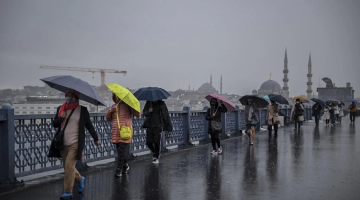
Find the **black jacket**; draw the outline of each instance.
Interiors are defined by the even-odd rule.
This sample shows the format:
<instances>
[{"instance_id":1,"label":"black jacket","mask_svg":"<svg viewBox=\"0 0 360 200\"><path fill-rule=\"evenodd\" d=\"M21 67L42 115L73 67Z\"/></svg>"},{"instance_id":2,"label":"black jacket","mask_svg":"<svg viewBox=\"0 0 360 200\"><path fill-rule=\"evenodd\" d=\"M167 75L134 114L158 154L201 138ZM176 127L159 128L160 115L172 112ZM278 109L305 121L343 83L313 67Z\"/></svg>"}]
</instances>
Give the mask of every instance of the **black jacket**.
<instances>
[{"instance_id":1,"label":"black jacket","mask_svg":"<svg viewBox=\"0 0 360 200\"><path fill-rule=\"evenodd\" d=\"M151 104L148 100L145 105L143 110L143 114L146 118L142 126L142 128L161 127L163 128L163 131L171 132L173 129L172 123L170 117L169 112L166 105L164 101L158 101L157 103L153 103ZM149 108L152 106L153 110L150 114L149 109Z\"/></svg>"},{"instance_id":2,"label":"black jacket","mask_svg":"<svg viewBox=\"0 0 360 200\"><path fill-rule=\"evenodd\" d=\"M209 124L208 128L208 132L209 134L213 132L212 128L211 127L211 121L214 121L221 122L221 113L223 112L227 112L227 109L223 103L220 107L216 106L217 107L212 107L207 110L206 117L206 121L207 119ZM214 118L213 116L212 116L214 112L215 113L216 109L217 111Z\"/></svg>"},{"instance_id":3,"label":"black jacket","mask_svg":"<svg viewBox=\"0 0 360 200\"><path fill-rule=\"evenodd\" d=\"M313 104L312 110L312 114L313 116L318 115L320 115L322 108L323 107L319 104L317 102L314 106Z\"/></svg>"},{"instance_id":4,"label":"black jacket","mask_svg":"<svg viewBox=\"0 0 360 200\"><path fill-rule=\"evenodd\" d=\"M81 160L82 158L82 153L84 149L85 145L85 126L93 138L96 143L98 140L98 136L92 124L89 113L86 107L82 106L81 107L81 113L79 123L79 130L78 143L77 160ZM58 129L55 135L59 134L60 130L60 127L64 119L65 118L58 117L58 114L60 107L57 107L57 112L53 121L52 122L53 127ZM55 146L53 142L52 142L49 150L48 157L56 157L61 158L60 151L56 149L55 150Z\"/></svg>"}]
</instances>

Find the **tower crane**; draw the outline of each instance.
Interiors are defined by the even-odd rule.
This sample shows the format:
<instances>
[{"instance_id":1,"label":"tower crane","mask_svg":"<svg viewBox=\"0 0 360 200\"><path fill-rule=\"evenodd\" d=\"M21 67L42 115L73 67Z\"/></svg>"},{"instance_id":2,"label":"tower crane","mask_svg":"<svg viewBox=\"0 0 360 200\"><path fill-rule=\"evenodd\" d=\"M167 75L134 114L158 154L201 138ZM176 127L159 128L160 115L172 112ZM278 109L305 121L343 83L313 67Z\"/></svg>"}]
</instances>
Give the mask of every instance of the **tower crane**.
<instances>
[{"instance_id":1,"label":"tower crane","mask_svg":"<svg viewBox=\"0 0 360 200\"><path fill-rule=\"evenodd\" d=\"M88 72L92 72L93 74L97 72L100 72L101 76L101 96L104 100L105 94L105 73L121 73L125 75L126 75L127 71L122 71L114 69L106 69L88 68L71 67L57 66L49 66L41 65L40 68L43 69L47 69L62 70L73 71Z\"/></svg>"}]
</instances>

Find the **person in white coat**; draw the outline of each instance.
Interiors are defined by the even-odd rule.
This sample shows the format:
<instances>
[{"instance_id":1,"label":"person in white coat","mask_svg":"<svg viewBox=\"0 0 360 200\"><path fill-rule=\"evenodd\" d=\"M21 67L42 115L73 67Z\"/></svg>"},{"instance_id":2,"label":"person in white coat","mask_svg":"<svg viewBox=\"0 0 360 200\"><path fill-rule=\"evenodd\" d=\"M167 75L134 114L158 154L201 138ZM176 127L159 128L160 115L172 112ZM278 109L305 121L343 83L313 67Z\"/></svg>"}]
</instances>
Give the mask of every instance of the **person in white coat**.
<instances>
[{"instance_id":1,"label":"person in white coat","mask_svg":"<svg viewBox=\"0 0 360 200\"><path fill-rule=\"evenodd\" d=\"M329 107L325 107L324 110L324 115L323 116L325 120L326 124L326 126L329 126L330 122L330 114Z\"/></svg>"},{"instance_id":2,"label":"person in white coat","mask_svg":"<svg viewBox=\"0 0 360 200\"><path fill-rule=\"evenodd\" d=\"M343 107L344 106L340 105L338 107L339 114L338 118L338 122L341 123L342 122L342 118L344 115Z\"/></svg>"}]
</instances>

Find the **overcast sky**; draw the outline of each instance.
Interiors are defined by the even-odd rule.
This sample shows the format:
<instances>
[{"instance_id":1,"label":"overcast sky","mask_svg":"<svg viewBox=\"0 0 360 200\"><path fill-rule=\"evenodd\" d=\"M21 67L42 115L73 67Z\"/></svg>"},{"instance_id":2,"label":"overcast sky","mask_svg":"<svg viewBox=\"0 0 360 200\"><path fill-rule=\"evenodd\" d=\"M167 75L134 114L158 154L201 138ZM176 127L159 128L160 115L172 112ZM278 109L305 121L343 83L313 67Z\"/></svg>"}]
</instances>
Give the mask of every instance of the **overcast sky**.
<instances>
[{"instance_id":1,"label":"overcast sky","mask_svg":"<svg viewBox=\"0 0 360 200\"><path fill-rule=\"evenodd\" d=\"M312 57L314 90L318 86L319 78L330 77L337 86L345 86L346 82L351 82L356 91L360 89L360 0L289 0L277 1L204 0L160 1L153 0L119 1L94 1L84 0L70 1L30 0L26 1L0 0L0 88L20 88L25 85L42 85L40 78L56 75L70 74L96 85L100 85L100 74L39 69L39 65L48 65L99 68L111 68L129 71L127 75L113 74L106 74L106 83L115 82L127 87L136 88L147 86L159 86L169 90L187 89L189 84L196 89L203 83L208 82L212 73L214 88L219 89L220 75L223 74L223 92L239 94L251 93L252 89L259 89L261 83L269 79L269 74L283 86L284 51L287 47L288 56L290 96L306 94L307 71L309 52ZM360 92L356 92L356 96L360 96Z\"/></svg>"}]
</instances>

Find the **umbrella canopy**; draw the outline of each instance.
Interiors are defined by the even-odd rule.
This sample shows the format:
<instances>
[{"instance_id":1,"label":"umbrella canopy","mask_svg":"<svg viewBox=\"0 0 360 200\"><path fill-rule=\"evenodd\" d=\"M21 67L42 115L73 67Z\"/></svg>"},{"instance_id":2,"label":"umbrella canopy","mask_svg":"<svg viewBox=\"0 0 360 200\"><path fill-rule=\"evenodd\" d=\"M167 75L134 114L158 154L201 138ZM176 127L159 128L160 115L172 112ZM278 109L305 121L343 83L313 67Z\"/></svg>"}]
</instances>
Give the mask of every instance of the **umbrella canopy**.
<instances>
[{"instance_id":1,"label":"umbrella canopy","mask_svg":"<svg viewBox=\"0 0 360 200\"><path fill-rule=\"evenodd\" d=\"M227 108L228 112L230 112L234 110L235 110L235 105L227 99L214 93L212 94L210 94L205 97L209 102L212 98L218 99L216 100L221 101L222 101L222 102L225 106Z\"/></svg>"},{"instance_id":2,"label":"umbrella canopy","mask_svg":"<svg viewBox=\"0 0 360 200\"><path fill-rule=\"evenodd\" d=\"M170 96L171 96L167 91L161 88L155 87L145 87L147 88L142 88L135 92L134 95L138 100L152 101L163 100L161 99L166 99Z\"/></svg>"},{"instance_id":3,"label":"umbrella canopy","mask_svg":"<svg viewBox=\"0 0 360 200\"><path fill-rule=\"evenodd\" d=\"M254 104L259 108L264 108L268 106L269 104L265 99L254 95L246 95L242 97L238 100L242 103L241 104L246 106L248 101L248 99L253 99Z\"/></svg>"},{"instance_id":4,"label":"umbrella canopy","mask_svg":"<svg viewBox=\"0 0 360 200\"><path fill-rule=\"evenodd\" d=\"M318 103L322 106L328 106L325 104L326 103L321 100L316 98L312 98L311 100L316 103Z\"/></svg>"},{"instance_id":5,"label":"umbrella canopy","mask_svg":"<svg viewBox=\"0 0 360 200\"><path fill-rule=\"evenodd\" d=\"M357 104L359 102L355 99L349 99L348 102L352 102Z\"/></svg>"},{"instance_id":6,"label":"umbrella canopy","mask_svg":"<svg viewBox=\"0 0 360 200\"><path fill-rule=\"evenodd\" d=\"M300 99L300 101L309 100L307 97L301 96L297 96L292 99L295 100Z\"/></svg>"},{"instance_id":7,"label":"umbrella canopy","mask_svg":"<svg viewBox=\"0 0 360 200\"><path fill-rule=\"evenodd\" d=\"M265 95L263 98L267 100L270 100L269 95Z\"/></svg>"},{"instance_id":8,"label":"umbrella canopy","mask_svg":"<svg viewBox=\"0 0 360 200\"><path fill-rule=\"evenodd\" d=\"M49 85L50 87L65 93L67 90L72 89L80 93L79 98L80 99L89 103L96 105L101 105L105 106L105 104L103 100L100 96L94 89L91 85L86 82L72 76L71 76L65 75L67 76L56 76L40 79L42 81Z\"/></svg>"},{"instance_id":9,"label":"umbrella canopy","mask_svg":"<svg viewBox=\"0 0 360 200\"><path fill-rule=\"evenodd\" d=\"M269 94L268 96L271 101L274 101L280 104L284 104L289 105L289 103L283 96L274 94Z\"/></svg>"},{"instance_id":10,"label":"umbrella canopy","mask_svg":"<svg viewBox=\"0 0 360 200\"><path fill-rule=\"evenodd\" d=\"M338 105L342 103L338 100L330 99L325 102L327 105L333 104Z\"/></svg>"},{"instance_id":11,"label":"umbrella canopy","mask_svg":"<svg viewBox=\"0 0 360 200\"><path fill-rule=\"evenodd\" d=\"M113 84L107 84L106 86L121 100L136 111L140 113L141 111L140 107L140 103L138 99L126 88L115 83L111 83Z\"/></svg>"}]
</instances>

